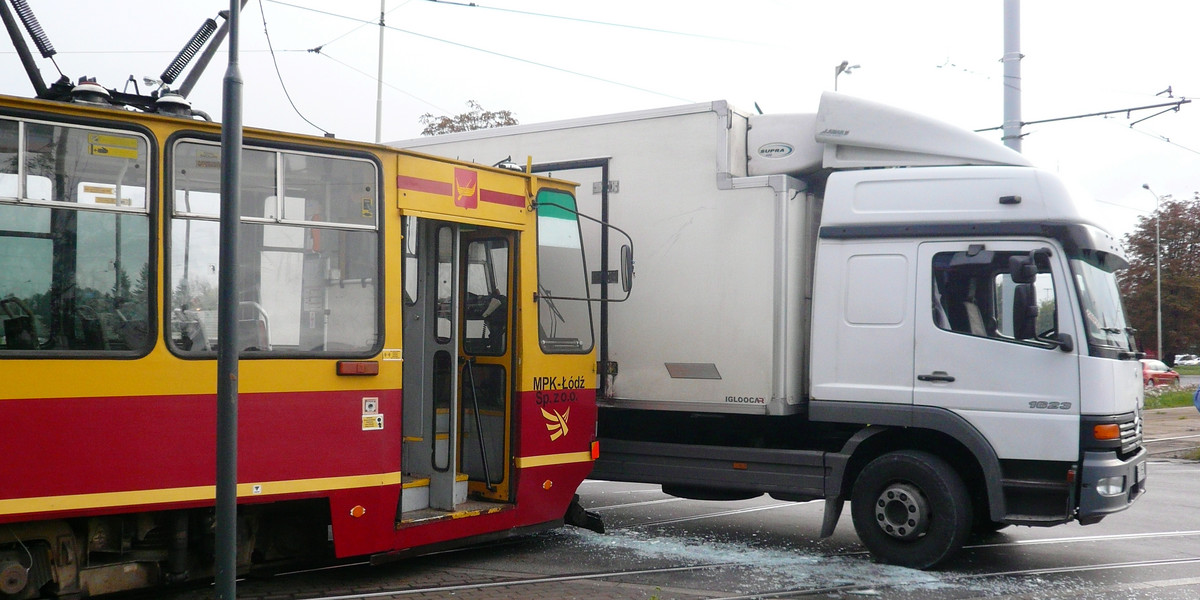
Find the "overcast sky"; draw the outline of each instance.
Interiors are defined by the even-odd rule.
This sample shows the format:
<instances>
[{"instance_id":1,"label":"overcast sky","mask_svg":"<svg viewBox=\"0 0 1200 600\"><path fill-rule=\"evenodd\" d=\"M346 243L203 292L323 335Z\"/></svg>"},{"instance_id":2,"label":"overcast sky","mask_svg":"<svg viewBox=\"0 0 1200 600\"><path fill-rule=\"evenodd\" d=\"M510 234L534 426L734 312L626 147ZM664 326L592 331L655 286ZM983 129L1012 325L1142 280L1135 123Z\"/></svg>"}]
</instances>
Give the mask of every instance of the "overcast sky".
<instances>
[{"instance_id":1,"label":"overcast sky","mask_svg":"<svg viewBox=\"0 0 1200 600\"><path fill-rule=\"evenodd\" d=\"M835 66L845 59L860 67L838 78L838 90L928 114L973 130L1001 125L1003 118L1003 0L847 0L814 2L799 0L608 0L604 2L533 0L483 0L474 6L426 0L385 0L382 141L418 137L422 113L454 115L466 111L470 99L491 110L511 109L521 124L721 99L745 111L814 112L821 92L833 88ZM1168 85L1176 99L1200 94L1196 28L1200 21L1200 3L1184 0L1026 0L1021 7L1022 119L1027 122L1166 102ZM246 125L372 141L375 137L380 0L250 0L241 16L241 57ZM1097 217L1121 236L1154 207L1155 198L1140 186L1146 182L1156 194L1190 198L1200 189L1200 106L1199 102L1130 126L1156 110L1027 126L1022 151L1036 163L1083 185L1098 200ZM157 77L203 20L230 6L228 1L59 0L29 3L58 52L56 63L68 77L93 76L105 87L123 89L128 78ZM217 56L191 97L196 107L218 118L227 55ZM0 93L30 97L32 88L9 44L0 45ZM53 63L37 59L48 83L59 77ZM999 131L981 134L999 141Z\"/></svg>"}]
</instances>

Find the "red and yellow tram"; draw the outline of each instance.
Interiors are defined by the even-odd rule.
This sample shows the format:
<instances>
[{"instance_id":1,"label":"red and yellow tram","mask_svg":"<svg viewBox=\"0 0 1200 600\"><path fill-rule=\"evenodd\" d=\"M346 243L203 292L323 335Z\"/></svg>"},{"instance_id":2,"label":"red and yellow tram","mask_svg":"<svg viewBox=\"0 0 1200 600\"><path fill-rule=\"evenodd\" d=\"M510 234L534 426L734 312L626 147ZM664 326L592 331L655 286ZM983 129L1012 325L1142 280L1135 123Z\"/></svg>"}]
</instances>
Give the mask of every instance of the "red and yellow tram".
<instances>
[{"instance_id":1,"label":"red and yellow tram","mask_svg":"<svg viewBox=\"0 0 1200 600\"><path fill-rule=\"evenodd\" d=\"M475 542L561 524L594 459L596 361L586 283L572 183L448 160L378 145L246 129L242 160L237 345L239 349L238 570L287 559L372 555L379 559ZM98 594L211 575L216 461L216 328L220 160L218 124L94 105L0 97L0 417L5 465L0 501L0 598L34 598L44 594Z\"/></svg>"}]
</instances>

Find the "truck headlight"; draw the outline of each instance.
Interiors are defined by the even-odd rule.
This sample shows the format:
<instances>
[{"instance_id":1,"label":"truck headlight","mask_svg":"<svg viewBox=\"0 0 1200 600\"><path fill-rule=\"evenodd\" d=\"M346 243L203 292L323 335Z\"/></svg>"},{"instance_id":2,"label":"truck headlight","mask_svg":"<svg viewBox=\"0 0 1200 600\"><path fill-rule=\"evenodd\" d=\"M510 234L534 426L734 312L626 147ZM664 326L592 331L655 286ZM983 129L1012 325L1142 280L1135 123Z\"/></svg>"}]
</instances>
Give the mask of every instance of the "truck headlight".
<instances>
[{"instance_id":1,"label":"truck headlight","mask_svg":"<svg viewBox=\"0 0 1200 600\"><path fill-rule=\"evenodd\" d=\"M1095 488L1098 494L1105 496L1116 496L1122 494L1125 490L1125 476L1114 476L1101 478L1097 480Z\"/></svg>"}]
</instances>

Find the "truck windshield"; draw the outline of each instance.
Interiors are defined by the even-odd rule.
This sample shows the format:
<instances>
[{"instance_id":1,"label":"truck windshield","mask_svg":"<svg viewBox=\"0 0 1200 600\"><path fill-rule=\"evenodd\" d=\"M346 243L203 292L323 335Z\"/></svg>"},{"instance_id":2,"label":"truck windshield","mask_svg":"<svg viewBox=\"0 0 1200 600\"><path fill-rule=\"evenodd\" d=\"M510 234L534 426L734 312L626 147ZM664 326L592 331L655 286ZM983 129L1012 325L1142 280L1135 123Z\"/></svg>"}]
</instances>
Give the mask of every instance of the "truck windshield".
<instances>
[{"instance_id":1,"label":"truck windshield","mask_svg":"<svg viewBox=\"0 0 1200 600\"><path fill-rule=\"evenodd\" d=\"M1084 250L1080 255L1071 258L1070 265L1079 295L1090 355L1102 355L1116 351L1132 351L1134 347L1131 329L1127 326L1114 271L1124 266L1123 261L1109 254Z\"/></svg>"}]
</instances>

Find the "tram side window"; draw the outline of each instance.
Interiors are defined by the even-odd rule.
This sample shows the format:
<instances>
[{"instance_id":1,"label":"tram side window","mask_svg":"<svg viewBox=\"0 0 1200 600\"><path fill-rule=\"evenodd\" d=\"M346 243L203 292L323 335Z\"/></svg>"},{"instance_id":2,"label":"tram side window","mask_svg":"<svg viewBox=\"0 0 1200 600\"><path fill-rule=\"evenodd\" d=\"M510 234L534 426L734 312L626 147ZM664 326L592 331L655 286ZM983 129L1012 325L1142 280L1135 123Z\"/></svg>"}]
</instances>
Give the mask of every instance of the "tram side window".
<instances>
[{"instance_id":1,"label":"tram side window","mask_svg":"<svg viewBox=\"0 0 1200 600\"><path fill-rule=\"evenodd\" d=\"M148 176L148 143L143 137L131 133L0 119L0 351L29 352L139 353L148 350L151 344L149 307L154 278L149 269L150 223L145 196Z\"/></svg>"},{"instance_id":2,"label":"tram side window","mask_svg":"<svg viewBox=\"0 0 1200 600\"><path fill-rule=\"evenodd\" d=\"M567 192L545 189L538 193L538 313L540 347L547 353L588 353L593 345L592 321L590 303L579 299L588 297L588 287L582 249L579 223L575 213L575 199Z\"/></svg>"},{"instance_id":3,"label":"tram side window","mask_svg":"<svg viewBox=\"0 0 1200 600\"><path fill-rule=\"evenodd\" d=\"M313 353L363 354L378 344L378 178L375 164L364 160L246 148L243 153L239 238L238 349L247 353ZM220 196L220 148L213 144L189 140L175 145L173 156L174 209L171 224L171 317L169 338L175 351L186 353L213 353L217 345L217 297Z\"/></svg>"}]
</instances>

